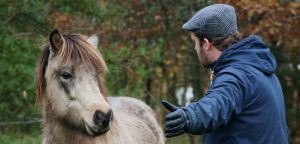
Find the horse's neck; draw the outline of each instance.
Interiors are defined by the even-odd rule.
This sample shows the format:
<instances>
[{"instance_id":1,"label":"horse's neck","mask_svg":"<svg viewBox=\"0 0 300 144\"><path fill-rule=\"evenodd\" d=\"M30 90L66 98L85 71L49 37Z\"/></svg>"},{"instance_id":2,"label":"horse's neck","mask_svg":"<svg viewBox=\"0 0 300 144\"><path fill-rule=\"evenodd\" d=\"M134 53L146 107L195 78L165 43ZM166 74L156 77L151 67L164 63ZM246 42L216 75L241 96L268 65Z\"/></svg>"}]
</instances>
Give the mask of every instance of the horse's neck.
<instances>
[{"instance_id":1,"label":"horse's neck","mask_svg":"<svg viewBox=\"0 0 300 144\"><path fill-rule=\"evenodd\" d=\"M49 105L44 107L43 119L44 125L44 139L43 143L46 144L63 144L72 143L77 144L75 143L82 144L80 143L93 144L98 144L106 143L105 140L105 136L102 137L101 140L98 138L90 136L87 134L83 132L78 128L74 128L65 124L62 120L60 120L53 115L50 107Z\"/></svg>"},{"instance_id":2,"label":"horse's neck","mask_svg":"<svg viewBox=\"0 0 300 144\"><path fill-rule=\"evenodd\" d=\"M115 119L112 121L111 129L105 134L100 136L94 137L87 134L78 129L68 126L64 123L53 116L51 109L51 108L46 106L44 109L43 119L44 123L44 139L43 143L46 144L67 144L65 143L80 144L84 143L87 144L118 144L121 142L129 143L133 140L128 139L127 132L118 125L118 119L113 118Z\"/></svg>"}]
</instances>

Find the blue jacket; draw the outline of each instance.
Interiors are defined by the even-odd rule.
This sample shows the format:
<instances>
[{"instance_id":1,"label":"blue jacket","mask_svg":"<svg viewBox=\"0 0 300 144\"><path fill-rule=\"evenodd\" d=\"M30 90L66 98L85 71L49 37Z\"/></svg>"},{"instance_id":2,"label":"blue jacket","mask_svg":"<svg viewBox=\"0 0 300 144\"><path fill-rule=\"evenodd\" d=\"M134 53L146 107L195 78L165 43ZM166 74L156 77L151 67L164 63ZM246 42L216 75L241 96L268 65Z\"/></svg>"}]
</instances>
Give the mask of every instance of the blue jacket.
<instances>
[{"instance_id":1,"label":"blue jacket","mask_svg":"<svg viewBox=\"0 0 300 144\"><path fill-rule=\"evenodd\" d=\"M286 123L285 104L282 89L279 81L277 77L274 73L276 69L276 61L269 49L259 37L255 36L250 36L231 46L223 52L217 61L211 65L211 69L215 72L215 78L205 96L197 102L190 104L186 108L189 119L189 129L195 134L205 134L204 139L204 144L288 144L288 131Z\"/></svg>"}]
</instances>

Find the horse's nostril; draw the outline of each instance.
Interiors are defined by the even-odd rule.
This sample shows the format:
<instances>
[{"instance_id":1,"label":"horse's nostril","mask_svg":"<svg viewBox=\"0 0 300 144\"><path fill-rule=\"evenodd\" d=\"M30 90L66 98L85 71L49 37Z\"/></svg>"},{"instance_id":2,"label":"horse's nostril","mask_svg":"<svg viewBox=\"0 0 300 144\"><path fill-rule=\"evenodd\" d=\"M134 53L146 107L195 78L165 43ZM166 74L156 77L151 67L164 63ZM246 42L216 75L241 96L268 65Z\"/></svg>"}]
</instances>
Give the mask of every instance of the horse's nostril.
<instances>
[{"instance_id":1,"label":"horse's nostril","mask_svg":"<svg viewBox=\"0 0 300 144\"><path fill-rule=\"evenodd\" d=\"M100 110L96 110L95 114L94 115L94 120L95 124L104 128L108 127L109 126L109 122L111 121L113 115L111 110L110 110L105 114L101 111Z\"/></svg>"},{"instance_id":2,"label":"horse's nostril","mask_svg":"<svg viewBox=\"0 0 300 144\"><path fill-rule=\"evenodd\" d=\"M113 116L113 114L112 110L109 110L107 114L107 118L108 120L112 120Z\"/></svg>"},{"instance_id":3,"label":"horse's nostril","mask_svg":"<svg viewBox=\"0 0 300 144\"><path fill-rule=\"evenodd\" d=\"M97 110L96 111L94 114L94 120L95 124L99 125L100 126L101 126L105 118L105 114L101 111Z\"/></svg>"},{"instance_id":4,"label":"horse's nostril","mask_svg":"<svg viewBox=\"0 0 300 144\"><path fill-rule=\"evenodd\" d=\"M109 110L105 117L105 119L103 123L103 126L107 127L108 125L109 127L109 123L112 119L113 114L111 110Z\"/></svg>"}]
</instances>

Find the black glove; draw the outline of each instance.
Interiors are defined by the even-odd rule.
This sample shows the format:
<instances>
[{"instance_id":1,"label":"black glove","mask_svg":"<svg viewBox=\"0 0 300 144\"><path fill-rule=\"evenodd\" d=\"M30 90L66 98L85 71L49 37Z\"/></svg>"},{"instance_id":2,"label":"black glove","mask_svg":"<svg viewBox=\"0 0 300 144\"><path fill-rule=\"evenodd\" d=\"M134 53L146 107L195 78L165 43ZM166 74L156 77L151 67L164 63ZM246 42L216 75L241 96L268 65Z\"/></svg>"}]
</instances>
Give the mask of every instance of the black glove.
<instances>
[{"instance_id":1,"label":"black glove","mask_svg":"<svg viewBox=\"0 0 300 144\"><path fill-rule=\"evenodd\" d=\"M165 108L166 108L171 112L165 116L166 123L166 127L165 132L166 137L172 137L181 135L185 133L188 126L189 120L188 122L188 117L184 108L181 108L167 101L163 100L161 101Z\"/></svg>"}]
</instances>

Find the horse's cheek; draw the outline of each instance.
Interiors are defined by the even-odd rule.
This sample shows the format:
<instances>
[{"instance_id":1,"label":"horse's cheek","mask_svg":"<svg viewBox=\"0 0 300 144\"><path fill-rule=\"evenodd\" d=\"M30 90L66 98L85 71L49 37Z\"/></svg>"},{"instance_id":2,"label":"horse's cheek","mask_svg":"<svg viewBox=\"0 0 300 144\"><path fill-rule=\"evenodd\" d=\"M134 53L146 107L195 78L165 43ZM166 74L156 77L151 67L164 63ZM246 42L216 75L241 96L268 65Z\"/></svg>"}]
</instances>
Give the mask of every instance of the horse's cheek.
<instances>
[{"instance_id":1,"label":"horse's cheek","mask_svg":"<svg viewBox=\"0 0 300 144\"><path fill-rule=\"evenodd\" d=\"M66 99L66 97L65 95L60 89L54 88L56 86L48 86L47 91L49 91L47 97L48 101L51 103L52 107L52 108L58 116L63 117L67 114L67 112L69 101L70 100Z\"/></svg>"},{"instance_id":2,"label":"horse's cheek","mask_svg":"<svg viewBox=\"0 0 300 144\"><path fill-rule=\"evenodd\" d=\"M71 101L68 109L68 117L73 121L78 124L80 124L84 121L83 117L84 118L86 114L85 115L86 111L83 108L81 104L79 102L75 101Z\"/></svg>"}]
</instances>

